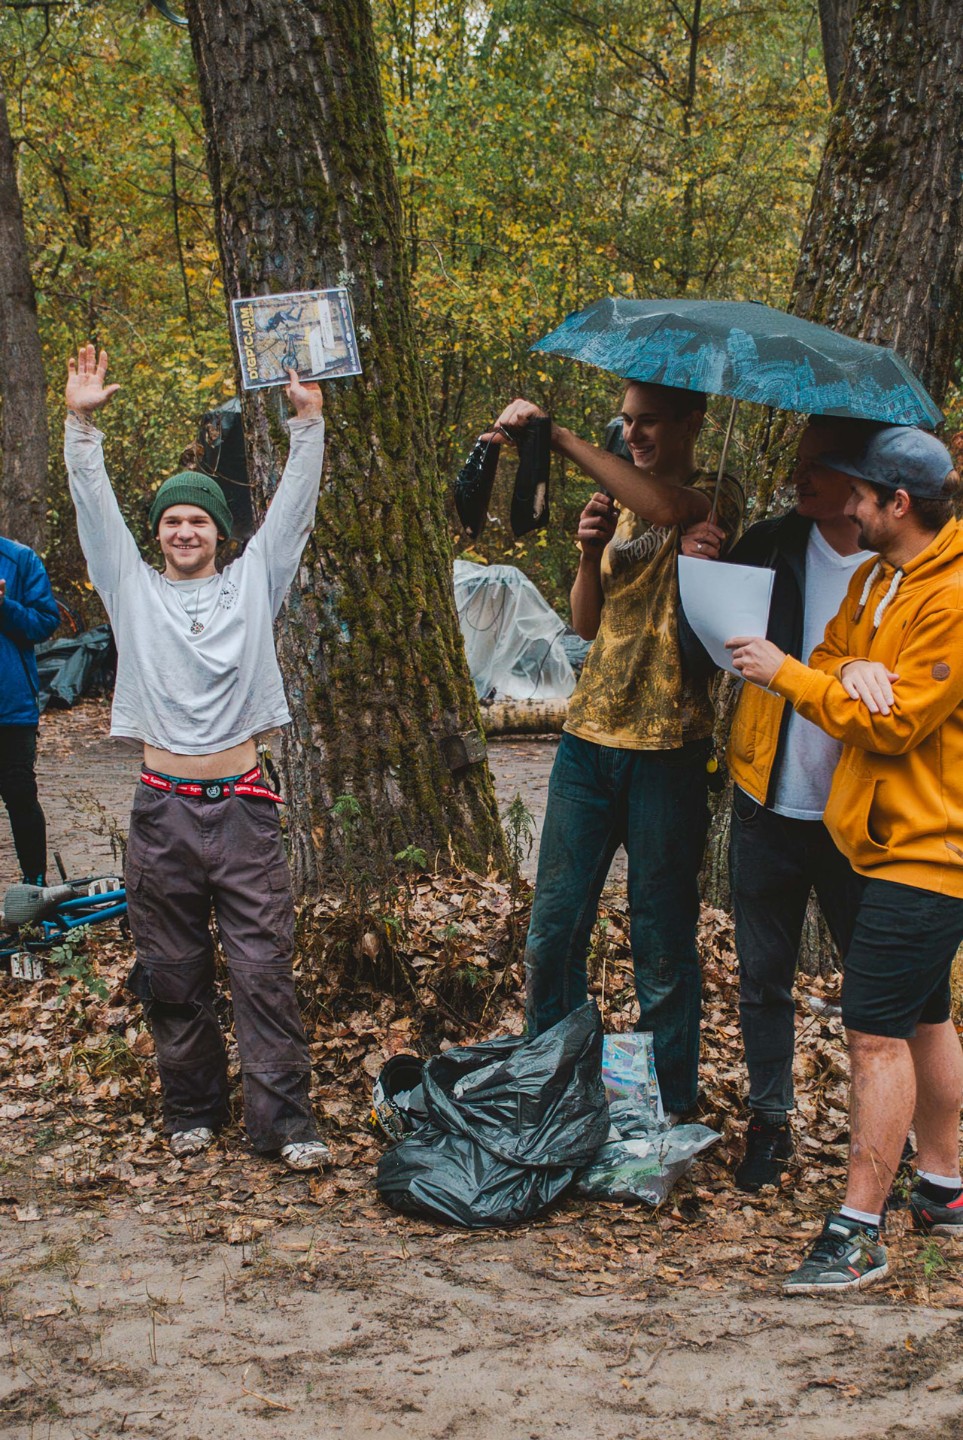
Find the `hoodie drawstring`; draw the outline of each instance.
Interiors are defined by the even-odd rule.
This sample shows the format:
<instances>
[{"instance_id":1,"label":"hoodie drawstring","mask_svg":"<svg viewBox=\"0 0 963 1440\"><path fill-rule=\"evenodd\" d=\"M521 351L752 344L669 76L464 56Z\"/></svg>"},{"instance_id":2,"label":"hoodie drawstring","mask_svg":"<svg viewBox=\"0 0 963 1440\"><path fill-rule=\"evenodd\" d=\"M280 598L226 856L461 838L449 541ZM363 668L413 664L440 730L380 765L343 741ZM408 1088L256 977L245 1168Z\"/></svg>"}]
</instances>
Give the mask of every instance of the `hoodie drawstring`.
<instances>
[{"instance_id":1,"label":"hoodie drawstring","mask_svg":"<svg viewBox=\"0 0 963 1440\"><path fill-rule=\"evenodd\" d=\"M883 614L897 592L903 576L902 568L897 568L894 573L888 589L878 604L874 613L873 634L878 630ZM882 570L883 564L882 560L878 560L867 577L854 616L854 623L859 622L873 586Z\"/></svg>"}]
</instances>

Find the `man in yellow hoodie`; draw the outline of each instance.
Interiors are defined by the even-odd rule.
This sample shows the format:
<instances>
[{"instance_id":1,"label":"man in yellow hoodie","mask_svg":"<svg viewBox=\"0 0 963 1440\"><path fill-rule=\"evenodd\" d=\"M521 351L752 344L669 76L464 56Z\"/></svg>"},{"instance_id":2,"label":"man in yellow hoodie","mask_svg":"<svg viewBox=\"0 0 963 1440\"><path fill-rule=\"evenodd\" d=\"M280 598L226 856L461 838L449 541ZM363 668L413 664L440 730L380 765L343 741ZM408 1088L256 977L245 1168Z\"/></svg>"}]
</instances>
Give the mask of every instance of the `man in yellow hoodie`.
<instances>
[{"instance_id":1,"label":"man in yellow hoodie","mask_svg":"<svg viewBox=\"0 0 963 1440\"><path fill-rule=\"evenodd\" d=\"M918 1161L910 1212L923 1232L963 1236L963 1197L959 1161L963 1055L950 1015L950 969L963 935L963 526L952 517L952 496L960 484L949 452L934 436L908 427L886 427L873 436L854 460L825 455L821 463L851 479L850 513L858 525L860 546L879 553L855 573L843 604L806 666L765 639L731 639L734 665L744 677L788 699L796 711L844 743L824 818L835 842L867 882L844 965L842 1007L852 1064L849 1177L844 1205L829 1217L805 1260L783 1285L787 1294L812 1294L860 1288L889 1273L885 1248L878 1242L882 1213L910 1125L915 1129Z\"/></svg>"}]
</instances>

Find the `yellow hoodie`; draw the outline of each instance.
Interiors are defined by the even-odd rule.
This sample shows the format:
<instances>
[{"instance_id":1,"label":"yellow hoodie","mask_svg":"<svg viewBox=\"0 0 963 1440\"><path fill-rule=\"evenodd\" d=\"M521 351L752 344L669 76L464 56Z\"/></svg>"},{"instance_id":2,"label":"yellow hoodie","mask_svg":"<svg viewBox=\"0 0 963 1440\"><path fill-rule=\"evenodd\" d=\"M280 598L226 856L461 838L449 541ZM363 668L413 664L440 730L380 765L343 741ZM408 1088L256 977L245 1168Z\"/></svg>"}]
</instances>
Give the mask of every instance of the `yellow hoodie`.
<instances>
[{"instance_id":1,"label":"yellow hoodie","mask_svg":"<svg viewBox=\"0 0 963 1440\"><path fill-rule=\"evenodd\" d=\"M797 712L844 742L824 818L837 845L861 874L963 898L963 526L953 519L934 538L930 545L904 567L902 578L877 619L877 610L891 590L895 570L883 563L861 610L858 602L876 561L869 561L855 573L840 611L827 627L823 643L812 653L808 666L787 656L768 687L790 701ZM879 661L898 674L890 715L872 714L863 703L849 698L837 676L843 665L857 657Z\"/></svg>"}]
</instances>

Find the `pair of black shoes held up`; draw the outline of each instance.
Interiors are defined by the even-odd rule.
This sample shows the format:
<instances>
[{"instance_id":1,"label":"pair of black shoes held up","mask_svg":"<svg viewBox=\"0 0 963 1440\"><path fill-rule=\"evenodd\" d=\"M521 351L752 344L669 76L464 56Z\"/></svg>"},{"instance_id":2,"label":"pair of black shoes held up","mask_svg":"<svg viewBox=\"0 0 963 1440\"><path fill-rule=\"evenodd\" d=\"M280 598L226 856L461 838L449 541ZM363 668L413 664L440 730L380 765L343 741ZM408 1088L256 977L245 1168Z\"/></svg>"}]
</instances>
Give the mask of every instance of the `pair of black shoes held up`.
<instances>
[{"instance_id":1,"label":"pair of black shoes held up","mask_svg":"<svg viewBox=\"0 0 963 1440\"><path fill-rule=\"evenodd\" d=\"M533 530L547 526L549 517L549 488L551 421L549 417L536 417L523 426L501 427L502 431L517 445L519 462L515 480L510 515L511 528L516 539ZM479 539L485 525L501 447L492 440L478 440L455 482L454 501L460 520L470 538Z\"/></svg>"}]
</instances>

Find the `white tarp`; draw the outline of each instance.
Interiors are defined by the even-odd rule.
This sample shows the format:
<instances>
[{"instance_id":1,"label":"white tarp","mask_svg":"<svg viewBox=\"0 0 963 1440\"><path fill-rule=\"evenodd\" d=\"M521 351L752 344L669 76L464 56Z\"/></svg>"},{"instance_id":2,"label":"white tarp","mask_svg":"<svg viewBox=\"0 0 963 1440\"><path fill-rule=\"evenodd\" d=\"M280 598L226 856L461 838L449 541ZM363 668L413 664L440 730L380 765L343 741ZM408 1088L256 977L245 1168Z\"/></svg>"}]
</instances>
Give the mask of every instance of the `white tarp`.
<instances>
[{"instance_id":1,"label":"white tarp","mask_svg":"<svg viewBox=\"0 0 963 1440\"><path fill-rule=\"evenodd\" d=\"M544 700L568 698L575 688L576 677L561 640L567 628L520 569L506 565L487 566L463 560L454 561L454 586L457 611L466 649L469 667L478 694L481 699Z\"/></svg>"}]
</instances>

